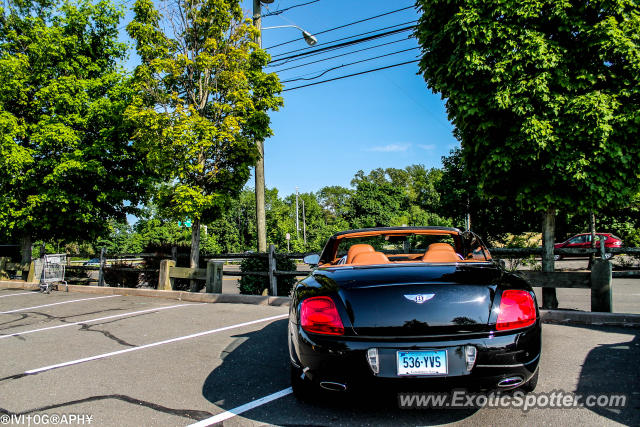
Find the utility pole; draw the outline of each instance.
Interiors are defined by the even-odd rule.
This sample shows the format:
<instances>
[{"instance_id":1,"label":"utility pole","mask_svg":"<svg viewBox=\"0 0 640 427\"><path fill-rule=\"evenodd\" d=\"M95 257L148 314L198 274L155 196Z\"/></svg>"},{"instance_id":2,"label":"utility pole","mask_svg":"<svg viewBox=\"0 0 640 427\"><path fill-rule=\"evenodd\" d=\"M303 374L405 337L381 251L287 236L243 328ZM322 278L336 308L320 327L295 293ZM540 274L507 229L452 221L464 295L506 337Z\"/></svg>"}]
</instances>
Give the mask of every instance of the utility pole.
<instances>
[{"instance_id":1,"label":"utility pole","mask_svg":"<svg viewBox=\"0 0 640 427\"><path fill-rule=\"evenodd\" d=\"M471 227L471 222L470 205L469 194L467 194L466 207L466 231L470 231Z\"/></svg>"},{"instance_id":2,"label":"utility pole","mask_svg":"<svg viewBox=\"0 0 640 427\"><path fill-rule=\"evenodd\" d=\"M296 238L299 239L299 197L298 188L296 185Z\"/></svg>"},{"instance_id":3,"label":"utility pole","mask_svg":"<svg viewBox=\"0 0 640 427\"><path fill-rule=\"evenodd\" d=\"M305 202L303 198L302 202L302 206L303 224L303 235L304 241L305 247L307 243L306 228L306 221L305 206Z\"/></svg>"},{"instance_id":4,"label":"utility pole","mask_svg":"<svg viewBox=\"0 0 640 427\"><path fill-rule=\"evenodd\" d=\"M255 168L255 187L256 209L257 240L258 244L258 252L267 252L266 235L265 191L264 160L264 141L260 140L256 140L256 144L258 149L258 159ZM253 0L253 24L258 30L256 42L260 48L262 47L261 38L261 0Z\"/></svg>"}]
</instances>

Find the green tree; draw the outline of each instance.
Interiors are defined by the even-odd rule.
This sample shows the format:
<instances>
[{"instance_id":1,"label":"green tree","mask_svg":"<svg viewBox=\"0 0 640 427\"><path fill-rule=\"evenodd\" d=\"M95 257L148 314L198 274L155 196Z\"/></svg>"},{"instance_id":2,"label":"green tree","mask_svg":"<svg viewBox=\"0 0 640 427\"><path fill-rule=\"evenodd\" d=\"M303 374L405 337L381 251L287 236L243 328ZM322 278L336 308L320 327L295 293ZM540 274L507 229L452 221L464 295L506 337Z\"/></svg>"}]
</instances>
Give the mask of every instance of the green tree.
<instances>
[{"instance_id":1,"label":"green tree","mask_svg":"<svg viewBox=\"0 0 640 427\"><path fill-rule=\"evenodd\" d=\"M317 194L317 197L321 205L325 211L328 217L327 219L341 217L345 215L349 200L353 193L353 190L340 186L327 186L320 189Z\"/></svg>"},{"instance_id":2,"label":"green tree","mask_svg":"<svg viewBox=\"0 0 640 427\"><path fill-rule=\"evenodd\" d=\"M152 0L137 0L133 9L136 16L126 28L134 40L142 63L135 69L136 95L127 113L135 128L134 141L150 153L147 160L163 173L170 184L161 196L176 218L189 218L193 221L190 266L197 267L199 259L200 224L221 217L232 196L237 196L249 177L249 167L255 163L258 153L255 139L262 140L271 135L267 112L278 108L283 101L274 94L282 90L277 75L263 73L262 68L270 58L255 42L257 31L244 16L238 0L180 0L167 4L166 19L155 9Z\"/></svg>"},{"instance_id":3,"label":"green tree","mask_svg":"<svg viewBox=\"0 0 640 427\"><path fill-rule=\"evenodd\" d=\"M506 198L524 208L543 212L543 271L553 271L554 222L556 210L597 211L600 205L625 203L637 193L640 182L637 166L640 162L640 107L640 16L636 0L557 1L553 0L518 1L514 0L418 0L423 13L415 32L423 51L420 68L429 87L447 100L446 107L462 145L465 162L481 191L489 195ZM546 308L557 305L554 289L544 289L543 304Z\"/></svg>"},{"instance_id":4,"label":"green tree","mask_svg":"<svg viewBox=\"0 0 640 427\"><path fill-rule=\"evenodd\" d=\"M385 226L402 225L399 221L405 211L407 201L402 190L385 181L378 183L361 180L358 184L355 192L349 201L349 210L346 218L353 228L383 227Z\"/></svg>"},{"instance_id":5,"label":"green tree","mask_svg":"<svg viewBox=\"0 0 640 427\"><path fill-rule=\"evenodd\" d=\"M149 174L139 154L129 143L130 129L123 123L122 116L130 98L128 85L118 64L126 55L126 45L118 41L118 24L123 13L108 0L95 3L85 0L63 2L30 0L18 1L8 0L6 8L0 9L0 170L0 233L22 241L24 262L31 257L31 241L61 239L68 241L90 239L108 233L110 220L124 221L127 213L132 213L143 198Z\"/></svg>"},{"instance_id":6,"label":"green tree","mask_svg":"<svg viewBox=\"0 0 640 427\"><path fill-rule=\"evenodd\" d=\"M437 190L436 185L442 178L442 171L434 168L428 170L422 165L412 165L403 169L391 168L384 169L380 168L375 169L366 175L361 170L357 172L352 180L351 184L358 187L363 183L367 183L367 188L371 185L376 186L380 189L391 187L396 189L401 193L403 201L397 207L393 206L386 207L393 213L387 220L386 225L398 225L425 226L429 225L444 226L451 226L452 224L448 217L442 217L437 213L440 202L440 195ZM392 201L387 199L380 199L381 204ZM387 209L382 204L382 210ZM356 206L352 203L347 206ZM355 218L352 212L350 217Z\"/></svg>"},{"instance_id":7,"label":"green tree","mask_svg":"<svg viewBox=\"0 0 640 427\"><path fill-rule=\"evenodd\" d=\"M455 225L461 228L465 227L468 219L472 230L493 243L506 243L507 236L527 232L536 229L536 225L539 221L539 214L532 211L524 211L515 204L508 200L491 197L481 193L477 181L473 179L465 165L461 150L457 149L451 151L449 156L442 157L442 178L436 185L440 198L438 214L450 217Z\"/></svg>"}]
</instances>

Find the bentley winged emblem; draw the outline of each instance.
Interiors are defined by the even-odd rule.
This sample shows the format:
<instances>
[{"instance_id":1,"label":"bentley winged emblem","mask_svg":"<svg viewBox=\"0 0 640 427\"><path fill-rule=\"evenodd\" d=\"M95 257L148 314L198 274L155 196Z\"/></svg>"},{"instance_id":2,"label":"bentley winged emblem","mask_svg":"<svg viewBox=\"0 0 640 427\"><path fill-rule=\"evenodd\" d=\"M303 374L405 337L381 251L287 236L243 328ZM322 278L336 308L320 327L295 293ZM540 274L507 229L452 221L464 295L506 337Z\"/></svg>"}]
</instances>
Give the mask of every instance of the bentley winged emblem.
<instances>
[{"instance_id":1,"label":"bentley winged emblem","mask_svg":"<svg viewBox=\"0 0 640 427\"><path fill-rule=\"evenodd\" d=\"M418 294L414 295L404 295L405 298L416 303L421 304L431 299L436 295L434 294Z\"/></svg>"}]
</instances>

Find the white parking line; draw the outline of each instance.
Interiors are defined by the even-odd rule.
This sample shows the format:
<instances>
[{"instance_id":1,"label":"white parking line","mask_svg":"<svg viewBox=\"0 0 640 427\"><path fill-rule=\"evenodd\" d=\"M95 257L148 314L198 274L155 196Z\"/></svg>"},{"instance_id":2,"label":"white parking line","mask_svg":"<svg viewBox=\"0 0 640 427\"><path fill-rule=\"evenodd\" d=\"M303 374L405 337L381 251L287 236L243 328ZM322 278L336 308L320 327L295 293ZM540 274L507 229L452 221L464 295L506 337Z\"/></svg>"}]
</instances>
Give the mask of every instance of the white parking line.
<instances>
[{"instance_id":1,"label":"white parking line","mask_svg":"<svg viewBox=\"0 0 640 427\"><path fill-rule=\"evenodd\" d=\"M190 425L187 427L204 427L216 424L260 406L288 395L293 392L291 387L290 387L277 392L232 409Z\"/></svg>"},{"instance_id":2,"label":"white parking line","mask_svg":"<svg viewBox=\"0 0 640 427\"><path fill-rule=\"evenodd\" d=\"M22 293L18 293L6 295L0 295L0 298L10 297L14 296L27 295L35 295L39 294L36 292L20 292Z\"/></svg>"},{"instance_id":3,"label":"white parking line","mask_svg":"<svg viewBox=\"0 0 640 427\"><path fill-rule=\"evenodd\" d=\"M81 363L105 358L131 352L153 347L203 336L242 327L283 318L288 317L290 314L283 314L281 315L273 316L256 320L233 325L184 336L161 341L126 349L97 355L43 367L31 370L25 371L24 374L29 375Z\"/></svg>"},{"instance_id":4,"label":"white parking line","mask_svg":"<svg viewBox=\"0 0 640 427\"><path fill-rule=\"evenodd\" d=\"M0 312L0 314L7 314L19 312L26 311L33 309L46 307L77 302L84 301L100 299L116 297L121 295L110 295L98 297L88 298L73 300L54 303L36 306L18 309L8 311Z\"/></svg>"},{"instance_id":5,"label":"white parking line","mask_svg":"<svg viewBox=\"0 0 640 427\"><path fill-rule=\"evenodd\" d=\"M100 321L135 315L180 307L200 305L206 305L204 304L179 304L169 306L159 307L148 309L132 312L113 315L94 319L79 321L71 323L67 323L60 325L13 333L5 335L0 335L0 339L29 334L44 331L62 328L78 325L92 323Z\"/></svg>"}]
</instances>

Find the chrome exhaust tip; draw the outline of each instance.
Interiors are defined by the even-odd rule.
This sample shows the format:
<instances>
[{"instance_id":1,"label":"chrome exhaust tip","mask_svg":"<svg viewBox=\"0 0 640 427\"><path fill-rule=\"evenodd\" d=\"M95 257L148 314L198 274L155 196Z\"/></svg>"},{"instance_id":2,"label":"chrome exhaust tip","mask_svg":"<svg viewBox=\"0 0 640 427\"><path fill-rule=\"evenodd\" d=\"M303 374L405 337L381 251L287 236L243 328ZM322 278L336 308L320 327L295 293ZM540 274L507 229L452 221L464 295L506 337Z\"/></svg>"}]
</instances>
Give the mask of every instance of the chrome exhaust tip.
<instances>
[{"instance_id":1,"label":"chrome exhaust tip","mask_svg":"<svg viewBox=\"0 0 640 427\"><path fill-rule=\"evenodd\" d=\"M321 387L327 390L334 391L346 391L346 385L341 383L326 381L324 381L319 383L320 387Z\"/></svg>"},{"instance_id":2,"label":"chrome exhaust tip","mask_svg":"<svg viewBox=\"0 0 640 427\"><path fill-rule=\"evenodd\" d=\"M498 382L498 387L503 388L513 388L518 386L524 383L524 381L523 377L519 376L513 376L515 377L511 377L505 378Z\"/></svg>"}]
</instances>

